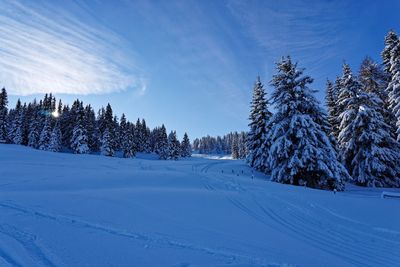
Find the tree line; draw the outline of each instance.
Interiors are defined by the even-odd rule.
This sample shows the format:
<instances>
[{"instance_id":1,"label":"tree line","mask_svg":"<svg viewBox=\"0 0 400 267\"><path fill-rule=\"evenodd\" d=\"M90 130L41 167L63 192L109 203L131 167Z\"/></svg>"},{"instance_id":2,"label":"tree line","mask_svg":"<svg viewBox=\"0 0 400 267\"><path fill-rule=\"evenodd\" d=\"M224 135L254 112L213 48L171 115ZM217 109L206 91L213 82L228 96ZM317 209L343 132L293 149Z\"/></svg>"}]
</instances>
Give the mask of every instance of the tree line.
<instances>
[{"instance_id":1,"label":"tree line","mask_svg":"<svg viewBox=\"0 0 400 267\"><path fill-rule=\"evenodd\" d=\"M91 105L85 105L79 99L75 100L71 106L63 104L61 100L57 102L55 97L51 94L47 94L39 102L35 100L24 104L18 99L15 108L8 110L8 101L7 90L3 88L0 94L0 143L6 143L29 146L37 149L56 152L67 151L77 154L100 153L106 156L114 156L119 153L126 158L134 157L137 152L152 153L157 153L160 159L177 159L181 157L190 157L192 152L190 141L186 132L181 143L177 138L175 130L168 134L164 125L150 130L144 119L137 119L136 123L128 121L123 113L120 119L114 115L110 103L105 107L100 108L96 114Z\"/></svg>"},{"instance_id":2,"label":"tree line","mask_svg":"<svg viewBox=\"0 0 400 267\"><path fill-rule=\"evenodd\" d=\"M234 159L244 159L248 153L246 144L247 134L244 132L232 132L222 136L212 137L208 135L204 137L194 139L193 144L193 149L197 152L201 154L231 154Z\"/></svg>"},{"instance_id":3,"label":"tree line","mask_svg":"<svg viewBox=\"0 0 400 267\"><path fill-rule=\"evenodd\" d=\"M382 54L383 64L378 64L368 57L363 61L358 72L354 73L346 62L342 67L342 73L334 82L327 80L326 101L327 113L323 110L314 96L315 90L309 88L313 81L311 77L304 74L304 69L299 67L290 57L284 57L276 65L276 72L270 83L273 89L271 97L267 98L264 86L257 77L252 98L247 146L248 154L246 159L249 165L258 170L271 175L271 180L283 183L308 186L316 188L343 190L345 182L349 181L357 185L372 187L400 187L400 39L394 31L390 31L385 38L385 46ZM275 112L269 112L270 104L274 106Z\"/></svg>"}]
</instances>

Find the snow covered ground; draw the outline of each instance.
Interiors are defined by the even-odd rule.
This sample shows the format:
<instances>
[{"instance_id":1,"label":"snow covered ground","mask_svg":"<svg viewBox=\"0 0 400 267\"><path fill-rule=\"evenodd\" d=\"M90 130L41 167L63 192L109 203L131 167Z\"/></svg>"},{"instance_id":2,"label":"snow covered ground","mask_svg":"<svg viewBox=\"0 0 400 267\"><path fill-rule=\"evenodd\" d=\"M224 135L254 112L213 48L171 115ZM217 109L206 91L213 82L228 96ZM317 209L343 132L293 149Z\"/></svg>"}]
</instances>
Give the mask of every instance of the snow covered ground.
<instances>
[{"instance_id":1,"label":"snow covered ground","mask_svg":"<svg viewBox=\"0 0 400 267\"><path fill-rule=\"evenodd\" d=\"M241 161L225 159L210 159L198 157L177 161L159 161L147 156L134 159L110 158L92 155L75 155L37 151L22 146L0 145L0 266L351 266L400 266L400 199L381 199L380 194L384 190L349 186L347 191L336 193L284 185L267 181L265 176L255 173L255 179L251 179L251 170Z\"/></svg>"}]
</instances>

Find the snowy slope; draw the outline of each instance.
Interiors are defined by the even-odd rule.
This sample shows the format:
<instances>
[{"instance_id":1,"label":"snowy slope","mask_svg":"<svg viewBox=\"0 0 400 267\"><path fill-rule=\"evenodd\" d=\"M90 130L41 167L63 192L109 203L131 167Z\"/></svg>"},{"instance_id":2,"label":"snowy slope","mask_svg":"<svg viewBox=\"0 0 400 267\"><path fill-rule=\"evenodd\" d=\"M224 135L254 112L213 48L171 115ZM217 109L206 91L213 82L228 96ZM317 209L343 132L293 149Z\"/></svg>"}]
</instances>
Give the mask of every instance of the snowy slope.
<instances>
[{"instance_id":1,"label":"snowy slope","mask_svg":"<svg viewBox=\"0 0 400 267\"><path fill-rule=\"evenodd\" d=\"M161 161L146 157L131 159L110 158L91 155L74 155L39 151L20 146L0 145L0 266L400 266L400 199L381 199L380 194L383 190L349 186L347 191L336 193L271 183L262 174L255 174L255 179L251 180L251 171L242 161L198 158L176 161Z\"/></svg>"}]
</instances>

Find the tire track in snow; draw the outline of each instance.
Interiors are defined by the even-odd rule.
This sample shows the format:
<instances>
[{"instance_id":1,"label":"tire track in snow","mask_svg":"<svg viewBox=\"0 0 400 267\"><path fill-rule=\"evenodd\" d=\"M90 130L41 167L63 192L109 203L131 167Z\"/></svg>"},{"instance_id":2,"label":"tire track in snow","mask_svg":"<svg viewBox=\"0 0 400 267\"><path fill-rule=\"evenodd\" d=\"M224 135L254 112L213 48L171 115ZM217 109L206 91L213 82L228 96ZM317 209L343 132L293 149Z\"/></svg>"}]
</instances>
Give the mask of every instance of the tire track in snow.
<instances>
[{"instance_id":1,"label":"tire track in snow","mask_svg":"<svg viewBox=\"0 0 400 267\"><path fill-rule=\"evenodd\" d=\"M87 228L101 232L107 233L113 235L132 239L155 244L158 245L166 245L173 248L186 249L207 254L225 259L229 264L236 263L238 264L243 263L258 266L271 266L271 264L267 263L262 259L231 253L199 246L165 238L158 238L115 228L111 227L88 222L83 220L71 218L67 216L59 215L54 215L47 213L37 211L10 203L6 203L0 203L0 207L13 210L28 215L53 221L63 224L75 226L81 228ZM36 245L32 245L32 242L29 242L30 238L26 239L22 239L22 242L28 245L25 247L31 248L38 253L35 257L43 262L45 266L55 266L51 261L46 258L44 254L40 251ZM17 240L21 240L17 235L13 235ZM280 265L272 265L276 267ZM11 231L4 231L9 233Z\"/></svg>"}]
</instances>

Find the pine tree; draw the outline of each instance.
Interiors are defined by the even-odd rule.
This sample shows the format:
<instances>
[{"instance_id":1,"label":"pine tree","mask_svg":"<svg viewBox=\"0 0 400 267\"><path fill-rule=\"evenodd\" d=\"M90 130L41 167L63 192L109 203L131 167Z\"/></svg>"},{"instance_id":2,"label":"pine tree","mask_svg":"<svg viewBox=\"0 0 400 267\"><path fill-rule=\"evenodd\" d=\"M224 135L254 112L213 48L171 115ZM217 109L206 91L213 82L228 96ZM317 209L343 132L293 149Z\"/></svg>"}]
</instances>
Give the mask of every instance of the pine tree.
<instances>
[{"instance_id":1,"label":"pine tree","mask_svg":"<svg viewBox=\"0 0 400 267\"><path fill-rule=\"evenodd\" d=\"M313 120L314 117L319 117L315 114L310 114L310 111L318 112L322 109L318 107L310 107L310 105L318 105L318 103L312 94L314 91L307 86L314 81L308 76L303 76L303 70L297 68L297 63L293 63L289 57L282 59L277 65L278 74L274 75L271 83L275 89L272 96L273 103L277 110L272 119L273 124L267 138L271 140L271 147L269 155L269 161L271 165L271 180L283 183L287 183L297 185L305 184L311 187L326 189L331 189L335 188L339 190L344 189L344 179L348 178L348 174L342 165L336 160L336 153L330 141L320 125Z\"/></svg>"},{"instance_id":2,"label":"pine tree","mask_svg":"<svg viewBox=\"0 0 400 267\"><path fill-rule=\"evenodd\" d=\"M391 73L392 57L392 53L393 49L397 46L400 41L400 40L396 33L392 30L390 30L386 36L385 39L384 44L385 42L385 47L381 54L383 61L384 67L384 71L389 74Z\"/></svg>"},{"instance_id":3,"label":"pine tree","mask_svg":"<svg viewBox=\"0 0 400 267\"><path fill-rule=\"evenodd\" d=\"M84 119L85 123L88 137L88 144L90 151L98 151L99 147L98 140L99 139L97 135L97 129L95 113L92 108L90 104L85 107L84 114L85 112Z\"/></svg>"},{"instance_id":4,"label":"pine tree","mask_svg":"<svg viewBox=\"0 0 400 267\"><path fill-rule=\"evenodd\" d=\"M88 139L87 132L85 124L84 111L83 104L79 102L79 106L77 107L75 119L75 125L73 129L72 134L70 145L71 148L74 154L85 154L90 152L88 144Z\"/></svg>"},{"instance_id":5,"label":"pine tree","mask_svg":"<svg viewBox=\"0 0 400 267\"><path fill-rule=\"evenodd\" d=\"M342 162L345 166L349 166L348 159L343 158L343 153L345 149L351 151L351 149L348 144L344 141L345 139L341 136L343 131L345 131L348 126L355 117L357 107L354 101L356 97L360 90L360 85L356 78L353 74L351 69L349 65L345 63L343 66L343 73L341 79L341 85L339 93L337 102L338 110L340 111L339 118L339 126L338 145L341 152L341 156Z\"/></svg>"},{"instance_id":6,"label":"pine tree","mask_svg":"<svg viewBox=\"0 0 400 267\"><path fill-rule=\"evenodd\" d=\"M143 128L140 119L138 118L136 122L135 128L136 130L135 137L136 135L138 150L140 152L144 152L145 145L144 144L145 140L144 139L143 132Z\"/></svg>"},{"instance_id":7,"label":"pine tree","mask_svg":"<svg viewBox=\"0 0 400 267\"><path fill-rule=\"evenodd\" d=\"M176 133L175 131L171 131L169 135L168 136L168 158L170 159L177 160L180 156L181 152L180 151L180 144L177 138Z\"/></svg>"},{"instance_id":8,"label":"pine tree","mask_svg":"<svg viewBox=\"0 0 400 267\"><path fill-rule=\"evenodd\" d=\"M60 119L61 123L61 128L63 141L63 145L66 147L73 149L71 146L71 141L73 136L74 128L75 127L77 123L77 118L81 115L77 114L80 112L81 106L79 99L76 99L73 103L71 107L65 106L64 107L62 115Z\"/></svg>"},{"instance_id":9,"label":"pine tree","mask_svg":"<svg viewBox=\"0 0 400 267\"><path fill-rule=\"evenodd\" d=\"M61 151L61 144L62 136L59 122L58 120L55 124L51 133L49 146L48 149L48 150L53 152L57 152Z\"/></svg>"},{"instance_id":10,"label":"pine tree","mask_svg":"<svg viewBox=\"0 0 400 267\"><path fill-rule=\"evenodd\" d=\"M110 133L111 133L113 150L116 151L120 150L121 146L120 141L120 127L117 116L114 116Z\"/></svg>"},{"instance_id":11,"label":"pine tree","mask_svg":"<svg viewBox=\"0 0 400 267\"><path fill-rule=\"evenodd\" d=\"M8 138L10 142L19 145L22 143L23 127L22 129L23 115L22 105L20 99L18 99L16 105L15 109L10 111L10 113L8 117L9 122L8 123L9 128L8 129Z\"/></svg>"},{"instance_id":12,"label":"pine tree","mask_svg":"<svg viewBox=\"0 0 400 267\"><path fill-rule=\"evenodd\" d=\"M332 133L330 134L336 138L337 138L339 133L338 112L336 103L337 101L337 95L336 88L331 81L327 80L326 89L326 94L325 101L327 108L328 112L328 116L327 119L331 126Z\"/></svg>"},{"instance_id":13,"label":"pine tree","mask_svg":"<svg viewBox=\"0 0 400 267\"><path fill-rule=\"evenodd\" d=\"M231 146L231 155L233 159L238 159L240 158L239 153L239 138L237 134L235 134L234 133L233 138Z\"/></svg>"},{"instance_id":14,"label":"pine tree","mask_svg":"<svg viewBox=\"0 0 400 267\"><path fill-rule=\"evenodd\" d=\"M239 151L239 158L241 159L245 159L248 153L247 151L246 140L247 138L246 133L242 132L239 135L238 141Z\"/></svg>"},{"instance_id":15,"label":"pine tree","mask_svg":"<svg viewBox=\"0 0 400 267\"><path fill-rule=\"evenodd\" d=\"M37 148L39 145L40 132L39 117L39 107L35 100L32 105L33 110L31 116L29 126L28 142L28 146L35 148Z\"/></svg>"},{"instance_id":16,"label":"pine tree","mask_svg":"<svg viewBox=\"0 0 400 267\"><path fill-rule=\"evenodd\" d=\"M400 186L400 182L399 178L400 172L400 146L394 139L391 134L391 127L386 123L384 118L385 110L384 103L379 95L383 92L376 81L376 73L370 70L373 64L369 61L362 64L360 72L360 84L355 80L348 66L344 66L343 85L343 89L339 97L338 103L343 107L343 112L339 115L341 130L339 136L339 143L341 147L340 153L342 161L352 176L356 184L364 186Z\"/></svg>"},{"instance_id":17,"label":"pine tree","mask_svg":"<svg viewBox=\"0 0 400 267\"><path fill-rule=\"evenodd\" d=\"M169 154L168 143L168 139L165 126L163 125L162 125L159 131L155 149L155 151L159 156L159 158L164 160L168 159Z\"/></svg>"},{"instance_id":18,"label":"pine tree","mask_svg":"<svg viewBox=\"0 0 400 267\"><path fill-rule=\"evenodd\" d=\"M60 98L58 105L57 106L57 117L61 116L63 111L63 107L64 107Z\"/></svg>"},{"instance_id":19,"label":"pine tree","mask_svg":"<svg viewBox=\"0 0 400 267\"><path fill-rule=\"evenodd\" d=\"M390 130L390 126L386 124L381 111L383 103L379 97L372 93L360 92L355 101L358 106L354 120L351 121L347 129L341 135L352 150L350 154L352 158L346 161L350 163L347 167L351 176L357 185L373 187L400 187L400 145L391 135ZM342 155L346 156L346 152Z\"/></svg>"},{"instance_id":20,"label":"pine tree","mask_svg":"<svg viewBox=\"0 0 400 267\"><path fill-rule=\"evenodd\" d=\"M147 127L146 122L143 118L141 124L141 134L143 145L142 150L143 148L143 152L148 153L150 152L150 129Z\"/></svg>"},{"instance_id":21,"label":"pine tree","mask_svg":"<svg viewBox=\"0 0 400 267\"><path fill-rule=\"evenodd\" d=\"M0 143L5 143L7 140L7 123L8 109L7 104L8 106L8 99L7 92L5 88L2 88L0 95Z\"/></svg>"},{"instance_id":22,"label":"pine tree","mask_svg":"<svg viewBox=\"0 0 400 267\"><path fill-rule=\"evenodd\" d=\"M62 111L62 112L59 118L60 123L60 127L62 135L62 145L69 148L69 146L71 138L71 132L69 130L71 126L72 122L70 107L68 105L64 105Z\"/></svg>"},{"instance_id":23,"label":"pine tree","mask_svg":"<svg viewBox=\"0 0 400 267\"><path fill-rule=\"evenodd\" d=\"M15 133L14 131L13 142L14 144L21 145L23 141L23 128L24 114L22 106L21 109L17 111L13 126Z\"/></svg>"},{"instance_id":24,"label":"pine tree","mask_svg":"<svg viewBox=\"0 0 400 267\"><path fill-rule=\"evenodd\" d=\"M31 103L30 102L27 106L25 102L23 108L22 132L22 140L21 144L25 146L29 145L28 144L29 138L28 140L29 135L29 131L30 123L32 117L33 111L33 107Z\"/></svg>"},{"instance_id":25,"label":"pine tree","mask_svg":"<svg viewBox=\"0 0 400 267\"><path fill-rule=\"evenodd\" d=\"M181 157L190 157L192 153L192 151L190 141L188 136L186 132L181 143Z\"/></svg>"},{"instance_id":26,"label":"pine tree","mask_svg":"<svg viewBox=\"0 0 400 267\"><path fill-rule=\"evenodd\" d=\"M262 171L268 171L265 162L265 157L268 153L269 148L266 144L269 142L265 142L264 138L266 131L270 129L267 127L267 123L271 117L272 113L268 111L268 102L265 98L266 93L260 80L258 76L253 90L253 96L251 104L251 110L249 118L250 122L249 124L250 130L247 136L247 148L248 152L247 161L250 166Z\"/></svg>"},{"instance_id":27,"label":"pine tree","mask_svg":"<svg viewBox=\"0 0 400 267\"><path fill-rule=\"evenodd\" d=\"M111 158L114 154L114 150L113 149L111 136L110 132L108 128L106 128L103 134L101 142L101 154L107 156L111 156Z\"/></svg>"},{"instance_id":28,"label":"pine tree","mask_svg":"<svg viewBox=\"0 0 400 267\"><path fill-rule=\"evenodd\" d=\"M40 135L39 142L39 147L37 147L41 150L49 150L51 138L52 129L51 128L51 118L49 117L47 117L45 121L45 123Z\"/></svg>"},{"instance_id":29,"label":"pine tree","mask_svg":"<svg viewBox=\"0 0 400 267\"><path fill-rule=\"evenodd\" d=\"M133 140L133 134L132 134L130 122L127 122L126 119L125 114L122 114L120 122L120 130L121 146L123 153L123 157L128 158L133 157L135 154Z\"/></svg>"},{"instance_id":30,"label":"pine tree","mask_svg":"<svg viewBox=\"0 0 400 267\"><path fill-rule=\"evenodd\" d=\"M359 75L359 80L361 86L365 92L374 94L379 97L382 103L382 107L381 112L387 125L391 126L390 127L390 133L395 137L396 128L395 127L395 123L396 119L394 115L391 111L389 107L389 100L388 95L386 90L387 86L386 78L383 72L378 64L373 61L370 57L366 57L363 61L360 68Z\"/></svg>"},{"instance_id":31,"label":"pine tree","mask_svg":"<svg viewBox=\"0 0 400 267\"><path fill-rule=\"evenodd\" d=\"M391 59L390 63L391 65L390 69L391 79L388 85L389 98L388 103L389 101L389 107L393 113L396 119L396 128L397 140L400 141L400 41L393 49L391 52Z\"/></svg>"}]
</instances>

